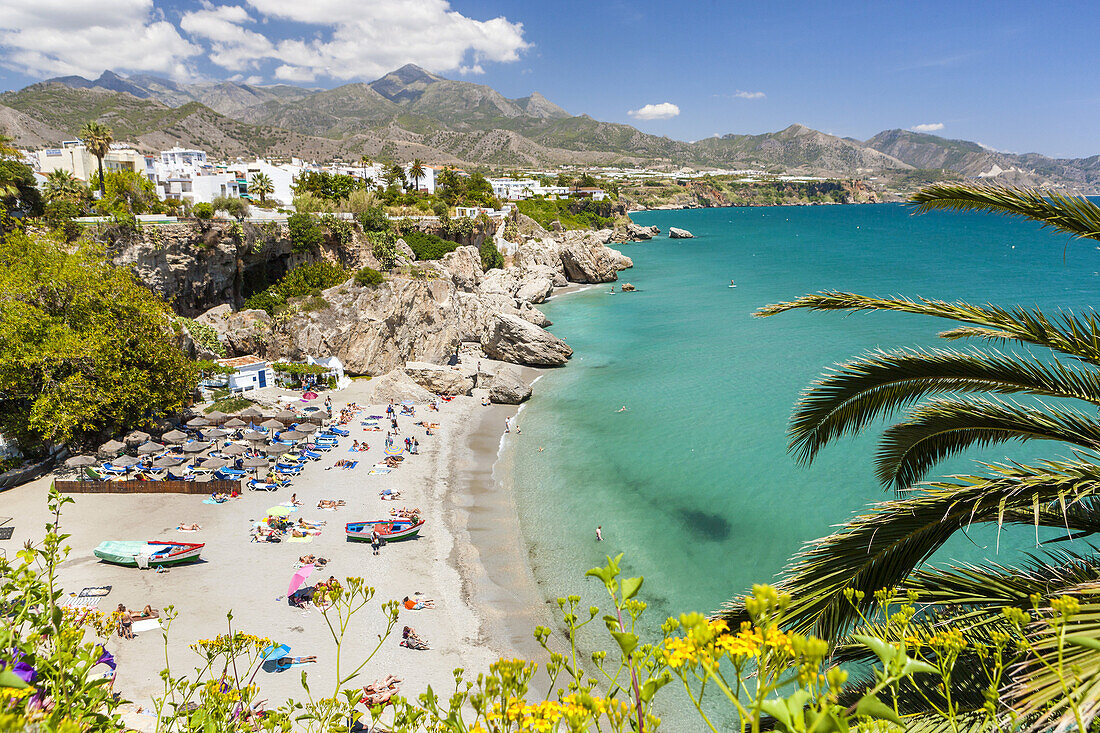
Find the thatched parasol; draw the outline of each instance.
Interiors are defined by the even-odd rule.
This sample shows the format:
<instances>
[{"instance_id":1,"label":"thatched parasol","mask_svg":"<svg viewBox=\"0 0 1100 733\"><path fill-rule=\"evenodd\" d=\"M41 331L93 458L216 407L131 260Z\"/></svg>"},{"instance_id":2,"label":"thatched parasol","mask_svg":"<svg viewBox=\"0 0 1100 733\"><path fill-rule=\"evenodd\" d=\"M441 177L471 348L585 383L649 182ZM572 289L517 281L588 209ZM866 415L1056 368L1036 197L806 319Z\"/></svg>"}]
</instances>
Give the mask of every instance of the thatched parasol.
<instances>
[{"instance_id":1,"label":"thatched parasol","mask_svg":"<svg viewBox=\"0 0 1100 733\"><path fill-rule=\"evenodd\" d=\"M243 466L247 468L265 468L269 466L269 459L262 457L251 457L243 460Z\"/></svg>"},{"instance_id":2,"label":"thatched parasol","mask_svg":"<svg viewBox=\"0 0 1100 733\"><path fill-rule=\"evenodd\" d=\"M238 418L233 417L224 423L223 427L230 428L241 428L246 427L248 423Z\"/></svg>"},{"instance_id":3,"label":"thatched parasol","mask_svg":"<svg viewBox=\"0 0 1100 733\"><path fill-rule=\"evenodd\" d=\"M115 456L126 448L125 444L116 440L111 440L99 447L99 454Z\"/></svg>"},{"instance_id":4,"label":"thatched parasol","mask_svg":"<svg viewBox=\"0 0 1100 733\"><path fill-rule=\"evenodd\" d=\"M273 445L264 446L263 449L266 453L274 455L280 455L291 450L291 446L280 444L271 444Z\"/></svg>"},{"instance_id":5,"label":"thatched parasol","mask_svg":"<svg viewBox=\"0 0 1100 733\"><path fill-rule=\"evenodd\" d=\"M206 413L206 419L215 424L217 424L225 420L228 416L226 413L216 410Z\"/></svg>"},{"instance_id":6,"label":"thatched parasol","mask_svg":"<svg viewBox=\"0 0 1100 733\"><path fill-rule=\"evenodd\" d=\"M177 466L183 462L183 458L167 456L164 456L154 461L152 465L158 468L169 468Z\"/></svg>"},{"instance_id":7,"label":"thatched parasol","mask_svg":"<svg viewBox=\"0 0 1100 733\"><path fill-rule=\"evenodd\" d=\"M149 440L151 436L146 432L135 430L128 434L123 440L127 446L139 445Z\"/></svg>"},{"instance_id":8,"label":"thatched parasol","mask_svg":"<svg viewBox=\"0 0 1100 733\"><path fill-rule=\"evenodd\" d=\"M267 435L263 433L256 431L248 431L244 433L244 439L250 442L265 442L267 439Z\"/></svg>"},{"instance_id":9,"label":"thatched parasol","mask_svg":"<svg viewBox=\"0 0 1100 733\"><path fill-rule=\"evenodd\" d=\"M225 455L236 456L244 454L246 450L244 447L239 444L231 444L223 448L221 452Z\"/></svg>"},{"instance_id":10,"label":"thatched parasol","mask_svg":"<svg viewBox=\"0 0 1100 733\"><path fill-rule=\"evenodd\" d=\"M140 459L130 456L123 456L116 459L111 462L113 466L127 468L139 463Z\"/></svg>"},{"instance_id":11,"label":"thatched parasol","mask_svg":"<svg viewBox=\"0 0 1100 733\"><path fill-rule=\"evenodd\" d=\"M288 430L280 433L279 438L282 440L287 440L296 441L306 437L306 434L295 430Z\"/></svg>"},{"instance_id":12,"label":"thatched parasol","mask_svg":"<svg viewBox=\"0 0 1100 733\"><path fill-rule=\"evenodd\" d=\"M145 455L159 453L164 451L167 449L164 445L151 441L140 444L137 448L137 453Z\"/></svg>"},{"instance_id":13,"label":"thatched parasol","mask_svg":"<svg viewBox=\"0 0 1100 733\"><path fill-rule=\"evenodd\" d=\"M251 417L249 418L259 417L263 416L263 412L254 406L244 409L238 413L239 416L244 417Z\"/></svg>"},{"instance_id":14,"label":"thatched parasol","mask_svg":"<svg viewBox=\"0 0 1100 733\"><path fill-rule=\"evenodd\" d=\"M261 424L262 427L270 429L280 429L284 427L283 423L280 421L272 418L265 421Z\"/></svg>"},{"instance_id":15,"label":"thatched parasol","mask_svg":"<svg viewBox=\"0 0 1100 733\"><path fill-rule=\"evenodd\" d=\"M172 430L162 435L161 437L166 443L175 444L181 443L188 437L186 432L178 430Z\"/></svg>"},{"instance_id":16,"label":"thatched parasol","mask_svg":"<svg viewBox=\"0 0 1100 733\"><path fill-rule=\"evenodd\" d=\"M184 453L200 453L210 447L209 443L202 441L193 441L183 445L182 449Z\"/></svg>"},{"instance_id":17,"label":"thatched parasol","mask_svg":"<svg viewBox=\"0 0 1100 733\"><path fill-rule=\"evenodd\" d=\"M86 455L78 455L69 458L65 462L66 466L77 468L90 466L98 464L99 461L94 457Z\"/></svg>"},{"instance_id":18,"label":"thatched parasol","mask_svg":"<svg viewBox=\"0 0 1100 733\"><path fill-rule=\"evenodd\" d=\"M211 422L205 418L201 417L196 417L186 422L186 425L191 428L198 428L205 427L211 424Z\"/></svg>"}]
</instances>

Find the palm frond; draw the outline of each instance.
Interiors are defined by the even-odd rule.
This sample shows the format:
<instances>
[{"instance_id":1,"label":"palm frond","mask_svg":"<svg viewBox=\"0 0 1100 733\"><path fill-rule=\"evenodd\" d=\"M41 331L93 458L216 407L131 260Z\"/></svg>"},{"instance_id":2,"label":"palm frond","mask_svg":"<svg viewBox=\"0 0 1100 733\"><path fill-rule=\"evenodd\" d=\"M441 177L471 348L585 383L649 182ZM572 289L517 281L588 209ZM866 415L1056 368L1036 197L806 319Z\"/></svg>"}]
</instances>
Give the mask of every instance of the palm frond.
<instances>
[{"instance_id":1,"label":"palm frond","mask_svg":"<svg viewBox=\"0 0 1100 733\"><path fill-rule=\"evenodd\" d=\"M1100 466L1085 461L1045 462L1035 467L1017 465L988 467L994 476L953 477L950 481L931 483L926 490L908 497L878 503L841 526L838 532L806 544L790 564L777 588L793 597L783 624L798 632L813 633L822 638L835 641L860 615L872 612L874 591L901 586L910 575L955 533L974 523L1009 523L1016 516L1031 516L1030 523L1048 521L1054 526L1062 526L1062 515L1051 512L1013 515L1012 511L1052 505L1067 507L1100 494ZM740 599L725 603L719 614L734 627L747 619ZM850 588L864 593L864 598L848 600L844 591Z\"/></svg>"},{"instance_id":2,"label":"palm frond","mask_svg":"<svg viewBox=\"0 0 1100 733\"><path fill-rule=\"evenodd\" d=\"M795 410L789 431L792 451L796 451L800 461L809 463L826 444L844 435L857 433L878 418L895 412L930 394L945 393L990 392L1001 394L1025 393L1053 397L1065 397L1100 403L1100 377L1094 372L1067 368L1059 362L1047 363L1031 355L1008 355L998 351L927 349L874 350L855 360L835 367L805 390Z\"/></svg>"},{"instance_id":3,"label":"palm frond","mask_svg":"<svg viewBox=\"0 0 1100 733\"><path fill-rule=\"evenodd\" d=\"M919 213L937 210L991 212L1038 221L1044 226L1078 237L1100 239L1100 207L1083 197L1069 196L1060 193L985 184L936 184L922 189L909 198Z\"/></svg>"},{"instance_id":4,"label":"palm frond","mask_svg":"<svg viewBox=\"0 0 1100 733\"><path fill-rule=\"evenodd\" d=\"M876 457L876 474L883 484L893 483L898 490L906 489L922 479L935 464L970 447L990 445L1014 440L1025 441L1040 439L1063 441L1090 450L1100 447L1100 423L1092 415L1067 407L1041 409L995 399L973 398L937 399L912 409L903 421L886 429Z\"/></svg>"},{"instance_id":5,"label":"palm frond","mask_svg":"<svg viewBox=\"0 0 1100 733\"><path fill-rule=\"evenodd\" d=\"M1100 364L1100 320L1093 311L1081 316L1063 312L1053 319L1040 311L1016 307L1010 310L989 304L978 306L960 301L953 303L938 300L897 298L878 298L837 291L825 291L802 296L796 300L762 307L753 315L766 317L796 309L861 311L866 310L884 310L931 316L968 323L996 332L1014 340L1049 348L1068 354L1088 363Z\"/></svg>"}]
</instances>

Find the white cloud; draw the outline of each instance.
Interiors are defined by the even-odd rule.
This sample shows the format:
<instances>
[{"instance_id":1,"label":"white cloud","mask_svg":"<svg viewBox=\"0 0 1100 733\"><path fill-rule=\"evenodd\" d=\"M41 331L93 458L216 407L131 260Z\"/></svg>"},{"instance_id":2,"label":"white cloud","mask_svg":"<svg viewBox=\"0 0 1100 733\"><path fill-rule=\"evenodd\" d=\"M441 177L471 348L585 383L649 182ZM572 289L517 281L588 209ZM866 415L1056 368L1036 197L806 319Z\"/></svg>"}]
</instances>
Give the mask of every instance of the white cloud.
<instances>
[{"instance_id":1,"label":"white cloud","mask_svg":"<svg viewBox=\"0 0 1100 733\"><path fill-rule=\"evenodd\" d=\"M664 102L657 104L647 104L636 110L631 110L627 113L636 119L645 120L654 120L669 119L677 116L681 113L678 106L669 102Z\"/></svg>"},{"instance_id":2,"label":"white cloud","mask_svg":"<svg viewBox=\"0 0 1100 733\"><path fill-rule=\"evenodd\" d=\"M749 100L762 99L766 97L765 93L758 91L743 91L739 90L733 94L733 97L743 99Z\"/></svg>"},{"instance_id":3,"label":"white cloud","mask_svg":"<svg viewBox=\"0 0 1100 733\"><path fill-rule=\"evenodd\" d=\"M483 73L487 64L515 62L530 45L524 38L523 26L502 16L480 21L453 10L447 0L236 0L239 4L219 5L203 0L181 15L177 27L158 7L163 0L0 0L0 65L35 75L79 74L94 77L105 69L159 72L181 79L194 76L190 63L202 53L213 63L236 74L246 69L268 70L275 65L274 77L290 81L308 81L321 76L339 80L372 79L407 63L414 63L436 72ZM272 35L275 28L291 28L290 37Z\"/></svg>"},{"instance_id":4,"label":"white cloud","mask_svg":"<svg viewBox=\"0 0 1100 733\"><path fill-rule=\"evenodd\" d=\"M944 129L944 123L924 123L915 125L910 128L911 131L920 132L924 133L938 131Z\"/></svg>"},{"instance_id":5,"label":"white cloud","mask_svg":"<svg viewBox=\"0 0 1100 733\"><path fill-rule=\"evenodd\" d=\"M182 79L191 76L188 60L203 52L201 47L184 39L175 26L163 19L151 0L34 0L0 0L0 65L40 76L77 74L94 77L106 69L158 72Z\"/></svg>"}]
</instances>

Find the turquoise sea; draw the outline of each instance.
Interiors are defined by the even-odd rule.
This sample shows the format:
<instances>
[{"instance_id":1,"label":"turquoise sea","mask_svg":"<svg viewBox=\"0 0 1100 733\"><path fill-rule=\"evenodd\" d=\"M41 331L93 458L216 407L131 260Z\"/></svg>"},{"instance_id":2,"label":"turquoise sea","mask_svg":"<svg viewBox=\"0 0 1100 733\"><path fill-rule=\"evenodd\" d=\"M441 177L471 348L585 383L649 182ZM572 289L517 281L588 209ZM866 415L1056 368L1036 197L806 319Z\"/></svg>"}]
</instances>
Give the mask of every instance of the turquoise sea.
<instances>
[{"instance_id":1,"label":"turquoise sea","mask_svg":"<svg viewBox=\"0 0 1100 733\"><path fill-rule=\"evenodd\" d=\"M804 541L818 537L868 503L890 496L873 478L874 432L827 447L811 467L799 466L787 452L786 423L799 392L827 366L875 347L936 344L943 322L898 314L790 313L766 319L750 317L755 308L823 289L1076 309L1091 307L1100 288L1100 251L1093 244L1042 231L1034 224L986 215L938 213L914 217L903 205L714 209L636 214L638 224L685 227L697 236L692 240L659 239L621 248L636 264L619 278L638 287L638 293L609 295L607 284L553 300L543 308L554 323L552 330L576 350L569 366L546 373L519 419L524 434L515 438L514 487L522 525L535 575L548 598L574 592L598 600L596 581L581 577L607 553L626 552L626 573L643 575L653 624L683 610L713 611L725 600L775 576ZM1032 530L1023 527L1001 535L976 529L943 550L937 559L979 560L999 549L998 561L1010 562L1035 545ZM1005 445L950 462L946 471L966 471L972 458L1000 459L1068 454L1061 445ZM606 542L595 542L595 526L602 525Z\"/></svg>"}]
</instances>

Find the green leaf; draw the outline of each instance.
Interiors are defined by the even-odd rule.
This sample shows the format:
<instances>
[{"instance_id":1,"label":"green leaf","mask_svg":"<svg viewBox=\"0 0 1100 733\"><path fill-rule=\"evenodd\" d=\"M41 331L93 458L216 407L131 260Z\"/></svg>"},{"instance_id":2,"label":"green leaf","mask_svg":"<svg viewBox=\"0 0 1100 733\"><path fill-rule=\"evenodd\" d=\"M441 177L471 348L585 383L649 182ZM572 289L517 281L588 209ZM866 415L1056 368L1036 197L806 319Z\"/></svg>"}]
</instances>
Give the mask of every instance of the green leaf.
<instances>
[{"instance_id":1,"label":"green leaf","mask_svg":"<svg viewBox=\"0 0 1100 733\"><path fill-rule=\"evenodd\" d=\"M634 578L629 578L622 581L623 600L628 600L636 596L642 586L644 579L643 577L636 577Z\"/></svg>"},{"instance_id":2,"label":"green leaf","mask_svg":"<svg viewBox=\"0 0 1100 733\"><path fill-rule=\"evenodd\" d=\"M890 663L895 657L899 650L883 640L873 637L857 634L852 637L869 648L878 656L884 667L888 667Z\"/></svg>"},{"instance_id":3,"label":"green leaf","mask_svg":"<svg viewBox=\"0 0 1100 733\"><path fill-rule=\"evenodd\" d=\"M777 728L783 731L791 731L791 718L785 701L778 699L770 699L761 702L761 710L775 719L777 724Z\"/></svg>"},{"instance_id":4,"label":"green leaf","mask_svg":"<svg viewBox=\"0 0 1100 733\"><path fill-rule=\"evenodd\" d=\"M1066 637L1065 641L1071 645L1083 647L1096 651L1100 651L1100 639L1086 636L1077 635Z\"/></svg>"},{"instance_id":5,"label":"green leaf","mask_svg":"<svg viewBox=\"0 0 1100 733\"><path fill-rule=\"evenodd\" d=\"M868 693L861 698L857 704L855 712L858 715L880 720L887 720L904 726L904 723L894 710L877 698L874 694Z\"/></svg>"},{"instance_id":6,"label":"green leaf","mask_svg":"<svg viewBox=\"0 0 1100 733\"><path fill-rule=\"evenodd\" d=\"M939 674L939 670L935 667L927 663L920 660L910 658L906 655L905 661L902 667L902 676L909 676L916 673L926 673Z\"/></svg>"},{"instance_id":7,"label":"green leaf","mask_svg":"<svg viewBox=\"0 0 1100 733\"><path fill-rule=\"evenodd\" d=\"M615 639L621 649L624 656L629 656L638 645L638 636L632 633L612 631L611 634Z\"/></svg>"},{"instance_id":8,"label":"green leaf","mask_svg":"<svg viewBox=\"0 0 1100 733\"><path fill-rule=\"evenodd\" d=\"M646 681L641 690L640 697L643 702L648 702L653 698L657 691L670 682L673 678L667 673L660 677L651 679Z\"/></svg>"},{"instance_id":9,"label":"green leaf","mask_svg":"<svg viewBox=\"0 0 1100 733\"><path fill-rule=\"evenodd\" d=\"M0 672L0 687L3 687L19 689L25 689L29 687L27 683L10 670L6 669Z\"/></svg>"},{"instance_id":10,"label":"green leaf","mask_svg":"<svg viewBox=\"0 0 1100 733\"><path fill-rule=\"evenodd\" d=\"M609 570L603 567L597 567L589 570L585 573L585 577L591 576L596 577L603 581L605 585L609 583L611 578Z\"/></svg>"}]
</instances>

